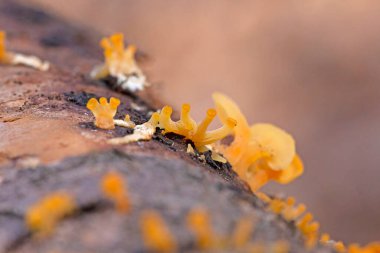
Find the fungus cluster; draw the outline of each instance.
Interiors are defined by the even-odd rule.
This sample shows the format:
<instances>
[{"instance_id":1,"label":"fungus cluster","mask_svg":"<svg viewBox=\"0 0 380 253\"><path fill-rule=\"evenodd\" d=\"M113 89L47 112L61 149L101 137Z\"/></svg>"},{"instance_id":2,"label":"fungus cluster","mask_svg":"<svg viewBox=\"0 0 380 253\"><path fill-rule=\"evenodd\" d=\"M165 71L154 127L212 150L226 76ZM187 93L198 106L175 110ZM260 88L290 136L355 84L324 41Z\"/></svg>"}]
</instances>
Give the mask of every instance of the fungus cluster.
<instances>
[{"instance_id":1,"label":"fungus cluster","mask_svg":"<svg viewBox=\"0 0 380 253\"><path fill-rule=\"evenodd\" d=\"M116 78L118 84L122 88L132 92L143 90L146 85L146 78L143 74L141 70L138 66L135 60L136 47L133 45L129 45L126 49L124 43L124 35L121 33L116 33L108 38L106 37L101 40L100 44L104 51L104 63L100 66L95 67L90 74L92 78L97 79L103 79L109 76Z\"/></svg>"},{"instance_id":2,"label":"fungus cluster","mask_svg":"<svg viewBox=\"0 0 380 253\"><path fill-rule=\"evenodd\" d=\"M126 183L121 174L115 171L111 171L104 175L101 181L101 188L104 195L108 198L113 201L115 205L117 210L122 213L127 213L130 209L130 202L128 194L128 191Z\"/></svg>"},{"instance_id":3,"label":"fungus cluster","mask_svg":"<svg viewBox=\"0 0 380 253\"><path fill-rule=\"evenodd\" d=\"M257 124L249 126L246 119L236 104L226 96L216 92L213 97L219 117L224 124L227 124L230 118L234 118L237 124L233 131L234 141L229 145L220 146L220 150L230 163L239 176L251 186L252 190L256 191L264 185L270 180L283 184L289 183L303 173L303 164L296 152L294 139L286 132L279 128L270 124Z\"/></svg>"},{"instance_id":4,"label":"fungus cluster","mask_svg":"<svg viewBox=\"0 0 380 253\"><path fill-rule=\"evenodd\" d=\"M32 231L37 233L38 235L43 236L49 235L54 229L56 225L61 219L70 214L75 210L75 202L73 198L68 193L62 192L56 192L50 194L34 204L29 208L26 212L25 218L27 227Z\"/></svg>"},{"instance_id":5,"label":"fungus cluster","mask_svg":"<svg viewBox=\"0 0 380 253\"><path fill-rule=\"evenodd\" d=\"M205 150L204 147L215 142L224 138L228 135L232 133L232 131L236 125L236 121L232 118L228 117L223 122L223 126L215 130L207 131L208 127L215 117L217 113L216 110L212 109L207 110L206 115L204 119L201 123L197 124L194 119L190 115L190 104L184 104L181 111L180 120L176 121L176 122L171 119L172 111L172 107L168 106L163 107L160 113L159 122L158 128L159 127L164 130L164 133L173 133L184 136L186 139L190 140L194 143L195 147L201 150Z\"/></svg>"},{"instance_id":6,"label":"fungus cluster","mask_svg":"<svg viewBox=\"0 0 380 253\"><path fill-rule=\"evenodd\" d=\"M43 61L37 57L35 56L25 55L13 52L7 50L5 44L6 38L6 34L4 31L0 31L0 62L1 64L12 65L22 65L34 68L43 71L45 71L49 69L50 65L47 61Z\"/></svg>"}]
</instances>

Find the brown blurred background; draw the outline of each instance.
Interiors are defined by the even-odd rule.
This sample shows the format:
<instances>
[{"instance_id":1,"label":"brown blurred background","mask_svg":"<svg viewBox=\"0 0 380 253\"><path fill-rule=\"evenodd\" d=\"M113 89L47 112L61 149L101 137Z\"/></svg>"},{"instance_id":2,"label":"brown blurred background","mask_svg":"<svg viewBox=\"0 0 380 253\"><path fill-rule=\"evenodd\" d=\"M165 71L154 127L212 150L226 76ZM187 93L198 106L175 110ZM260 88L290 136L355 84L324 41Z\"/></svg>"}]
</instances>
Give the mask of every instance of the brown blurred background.
<instances>
[{"instance_id":1,"label":"brown blurred background","mask_svg":"<svg viewBox=\"0 0 380 253\"><path fill-rule=\"evenodd\" d=\"M212 106L211 93L215 91L225 92L239 104L251 123L260 122L270 122L278 125L293 134L297 141L297 148L305 163L306 171L300 179L288 186L269 186L265 190L294 195L298 200L304 202L322 224L321 229L332 234L333 238L347 242L367 242L380 239L380 16L380 1L372 0L250 1L211 0L199 1L175 0L142 0L138 1L122 0L68 0L62 1L40 0L23 0L28 3L37 3L52 12L108 34L120 31L125 33L127 39L149 54L153 61L145 69L163 100L179 108L181 103L190 102L200 120L206 108Z\"/></svg>"}]
</instances>

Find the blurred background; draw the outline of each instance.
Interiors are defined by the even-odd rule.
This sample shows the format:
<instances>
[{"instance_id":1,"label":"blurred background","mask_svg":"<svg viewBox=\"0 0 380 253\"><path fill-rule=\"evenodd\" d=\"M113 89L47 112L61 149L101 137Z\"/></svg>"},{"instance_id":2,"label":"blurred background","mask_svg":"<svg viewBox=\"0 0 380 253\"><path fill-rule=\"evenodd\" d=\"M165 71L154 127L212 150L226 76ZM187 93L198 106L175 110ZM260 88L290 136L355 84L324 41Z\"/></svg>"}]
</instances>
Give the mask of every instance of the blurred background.
<instances>
[{"instance_id":1,"label":"blurred background","mask_svg":"<svg viewBox=\"0 0 380 253\"><path fill-rule=\"evenodd\" d=\"M239 104L251 123L264 122L274 123L290 132L297 141L297 149L304 161L306 170L302 177L288 186L269 185L264 191L294 195L298 201L306 203L309 209L321 223L321 230L330 233L334 239L362 243L380 239L380 47L380 2L375 0L319 0L301 1L205 0L201 1L173 0L142 0L138 1L122 0L68 0L62 1L40 0L24 0L24 2L37 4L49 11L78 23L98 30L106 35L116 32L124 32L128 41L135 44L153 60L144 68L152 83L157 83L155 89L164 101L178 108L184 102L191 102L196 119L201 119L206 109L212 106L211 93L218 90L229 95Z\"/></svg>"}]
</instances>

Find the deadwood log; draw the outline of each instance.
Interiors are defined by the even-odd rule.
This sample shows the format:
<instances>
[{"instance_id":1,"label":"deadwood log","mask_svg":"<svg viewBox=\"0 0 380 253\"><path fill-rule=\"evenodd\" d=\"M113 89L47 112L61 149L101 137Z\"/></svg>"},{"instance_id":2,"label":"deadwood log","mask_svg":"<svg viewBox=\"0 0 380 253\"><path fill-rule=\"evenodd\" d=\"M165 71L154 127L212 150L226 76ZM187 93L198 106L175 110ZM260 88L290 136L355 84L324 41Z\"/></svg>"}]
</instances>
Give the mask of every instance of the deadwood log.
<instances>
[{"instance_id":1,"label":"deadwood log","mask_svg":"<svg viewBox=\"0 0 380 253\"><path fill-rule=\"evenodd\" d=\"M130 129L117 127L113 130L102 130L94 127L92 114L84 107L90 97L119 97L122 103L116 116L122 119L127 112L134 122L144 123L153 109L150 100L114 91L102 83L89 80L88 74L93 66L101 62L102 53L98 45L100 36L93 32L76 27L36 9L20 5L12 1L1 1L0 6L0 28L8 32L8 46L13 50L38 56L51 62L51 70L43 72L20 66L0 66L0 75L0 252L146 252L139 226L139 215L143 210L154 209L162 215L176 239L181 252L197 252L194 239L186 227L186 215L191 208L199 206L209 210L216 234L231 235L235 222L241 217L249 215L255 219L255 230L251 237L251 242L271 243L280 240L289 241L292 252L305 252L304 243L294 223L290 223L278 216L266 211L265 206L236 175L228 165L214 162L207 153L204 162L194 155L186 154L186 142L178 136L156 133L152 141L135 143L117 147L106 144L105 140L130 133ZM78 212L62 221L51 236L38 240L33 237L25 225L24 216L28 207L44 196L58 190L64 190L76 197ZM118 214L111 204L105 200L99 188L99 180L109 170L119 171L127 181L133 210L127 215ZM312 252L330 252L330 249L319 246Z\"/></svg>"}]
</instances>

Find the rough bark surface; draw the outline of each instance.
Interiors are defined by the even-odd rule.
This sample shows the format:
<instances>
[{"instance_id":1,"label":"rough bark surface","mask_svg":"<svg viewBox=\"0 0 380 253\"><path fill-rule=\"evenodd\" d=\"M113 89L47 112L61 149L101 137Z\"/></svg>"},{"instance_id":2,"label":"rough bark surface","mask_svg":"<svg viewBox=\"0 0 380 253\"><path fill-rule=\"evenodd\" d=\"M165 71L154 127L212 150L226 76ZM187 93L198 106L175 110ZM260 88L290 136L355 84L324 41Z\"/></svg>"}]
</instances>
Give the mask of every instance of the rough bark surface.
<instances>
[{"instance_id":1,"label":"rough bark surface","mask_svg":"<svg viewBox=\"0 0 380 253\"><path fill-rule=\"evenodd\" d=\"M94 127L92 114L84 107L90 97L119 97L122 103L116 116L121 119L128 112L134 122L141 123L146 121L152 109L145 93L133 96L112 90L105 84L89 80L88 74L92 67L102 61L101 52L98 46L99 35L75 27L36 9L19 5L12 1L1 1L0 6L0 27L8 32L8 47L14 51L32 54L51 62L51 69L45 73L28 68L16 66L0 66L0 252L146 252L139 227L139 215L142 210L155 209L162 215L175 236L181 251L196 252L194 239L186 227L185 216L191 208L199 206L209 209L215 230L218 234L225 235L231 234L235 223L242 216L252 216L257 225L250 241L274 242L281 239L289 241L292 252L305 252L302 238L294 225L265 210L265 206L236 175L229 166L212 161L208 154L203 162L198 156L186 154L187 143L179 136L156 133L152 141L135 143L116 147L105 144L108 138L128 134L132 130L118 127L114 130L102 130ZM46 195L57 190L64 190L76 197L78 212L62 221L51 236L39 241L29 233L24 221L24 214L28 207ZM109 170L118 170L127 181L133 207L130 214L122 215L116 212L111 204L105 200L99 188L100 178ZM313 252L330 252L331 250L318 246Z\"/></svg>"}]
</instances>

